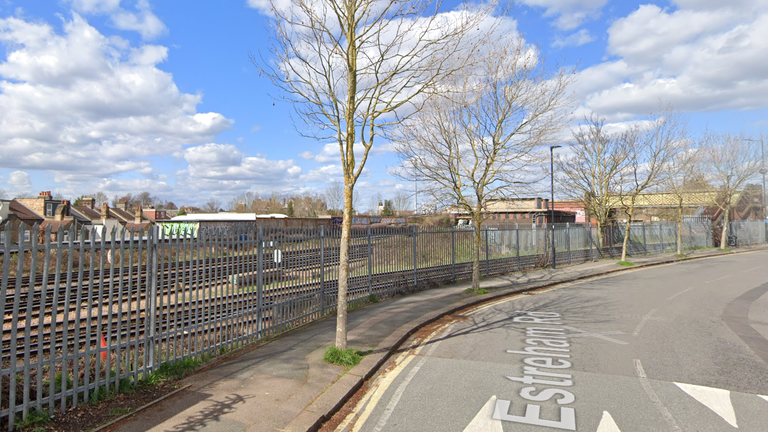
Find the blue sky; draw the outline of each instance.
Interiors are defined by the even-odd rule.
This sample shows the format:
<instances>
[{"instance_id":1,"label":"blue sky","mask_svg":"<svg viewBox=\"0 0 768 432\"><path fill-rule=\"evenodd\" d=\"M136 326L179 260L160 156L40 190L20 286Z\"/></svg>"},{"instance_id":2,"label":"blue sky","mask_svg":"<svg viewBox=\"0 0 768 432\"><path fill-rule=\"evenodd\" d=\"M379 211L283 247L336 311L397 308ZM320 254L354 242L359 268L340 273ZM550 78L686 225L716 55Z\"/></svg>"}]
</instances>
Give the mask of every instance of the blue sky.
<instances>
[{"instance_id":1,"label":"blue sky","mask_svg":"<svg viewBox=\"0 0 768 432\"><path fill-rule=\"evenodd\" d=\"M7 198L50 190L70 198L103 190L109 197L145 191L180 205L200 205L212 197L224 203L237 194L252 190L264 196L274 191L286 195L322 193L333 180L341 180L338 149L300 136L294 128L292 107L276 98L278 91L252 64L248 54L267 53L268 18L262 14L263 0L192 1L160 0L0 0L0 191ZM642 116L663 102L686 114L694 137L706 129L757 136L766 131L768 96L768 7L763 0L681 0L644 2L596 0L519 0L508 15L527 42L538 46L550 61L577 66L575 117L594 111L617 125ZM363 206L376 194L388 199L400 189L410 191L414 187L386 174L397 162L396 156L382 148L375 151L358 186Z\"/></svg>"}]
</instances>

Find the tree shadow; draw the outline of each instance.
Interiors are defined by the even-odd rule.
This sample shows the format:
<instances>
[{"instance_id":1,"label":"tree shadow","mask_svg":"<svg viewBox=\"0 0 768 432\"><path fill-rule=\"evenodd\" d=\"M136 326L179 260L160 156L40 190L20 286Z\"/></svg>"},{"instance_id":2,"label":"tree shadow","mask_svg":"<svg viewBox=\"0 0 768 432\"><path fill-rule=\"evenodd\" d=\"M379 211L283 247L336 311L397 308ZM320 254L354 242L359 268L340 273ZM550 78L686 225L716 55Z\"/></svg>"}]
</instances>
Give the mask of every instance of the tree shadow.
<instances>
[{"instance_id":1,"label":"tree shadow","mask_svg":"<svg viewBox=\"0 0 768 432\"><path fill-rule=\"evenodd\" d=\"M216 401L211 405L206 407L197 414L189 417L182 423L178 424L166 432L176 432L202 430L210 423L220 421L222 416L229 414L235 411L237 405L244 404L246 400L256 397L252 395L244 395L232 394L226 397L224 401Z\"/></svg>"}]
</instances>

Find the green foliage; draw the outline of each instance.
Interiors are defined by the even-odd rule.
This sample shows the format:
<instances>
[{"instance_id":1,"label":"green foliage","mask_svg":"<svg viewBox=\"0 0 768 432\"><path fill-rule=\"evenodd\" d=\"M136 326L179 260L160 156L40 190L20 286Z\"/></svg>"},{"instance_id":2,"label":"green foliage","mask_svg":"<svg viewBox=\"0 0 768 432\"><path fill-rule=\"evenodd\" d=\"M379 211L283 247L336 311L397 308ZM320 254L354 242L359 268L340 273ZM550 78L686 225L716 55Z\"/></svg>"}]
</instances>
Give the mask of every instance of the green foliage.
<instances>
[{"instance_id":1,"label":"green foliage","mask_svg":"<svg viewBox=\"0 0 768 432\"><path fill-rule=\"evenodd\" d=\"M144 377L141 382L142 385L147 386L156 385L165 380L170 379L179 379L198 368L201 364L200 360L191 357L186 359L173 362L162 363L154 372Z\"/></svg>"},{"instance_id":2,"label":"green foliage","mask_svg":"<svg viewBox=\"0 0 768 432\"><path fill-rule=\"evenodd\" d=\"M675 254L674 256L678 258L683 258L688 257L686 256L688 255L680 253L682 254Z\"/></svg>"},{"instance_id":3,"label":"green foliage","mask_svg":"<svg viewBox=\"0 0 768 432\"><path fill-rule=\"evenodd\" d=\"M380 298L375 294L371 293L368 297L368 301L371 303L376 303L380 302Z\"/></svg>"},{"instance_id":4,"label":"green foliage","mask_svg":"<svg viewBox=\"0 0 768 432\"><path fill-rule=\"evenodd\" d=\"M359 352L349 348L344 350L340 350L335 346L329 346L326 351L323 360L332 364L344 366L348 370L359 363L363 359Z\"/></svg>"},{"instance_id":5,"label":"green foliage","mask_svg":"<svg viewBox=\"0 0 768 432\"><path fill-rule=\"evenodd\" d=\"M483 294L487 294L489 291L483 288L474 289L472 288L468 288L464 291L467 293L482 295Z\"/></svg>"},{"instance_id":6,"label":"green foliage","mask_svg":"<svg viewBox=\"0 0 768 432\"><path fill-rule=\"evenodd\" d=\"M293 201L288 201L287 208L287 216L292 217L294 216L294 208Z\"/></svg>"},{"instance_id":7,"label":"green foliage","mask_svg":"<svg viewBox=\"0 0 768 432\"><path fill-rule=\"evenodd\" d=\"M635 265L634 263L627 261L620 261L616 263L621 266L630 267Z\"/></svg>"},{"instance_id":8,"label":"green foliage","mask_svg":"<svg viewBox=\"0 0 768 432\"><path fill-rule=\"evenodd\" d=\"M182 208L180 209L179 210L177 214L178 216L182 216L187 215L187 212Z\"/></svg>"},{"instance_id":9,"label":"green foliage","mask_svg":"<svg viewBox=\"0 0 768 432\"><path fill-rule=\"evenodd\" d=\"M728 248L720 248L717 250L721 252L725 252L727 253L732 252L732 250Z\"/></svg>"},{"instance_id":10,"label":"green foliage","mask_svg":"<svg viewBox=\"0 0 768 432\"><path fill-rule=\"evenodd\" d=\"M391 200L385 200L381 215L381 216L385 217L389 217L394 215L394 208L393 204Z\"/></svg>"},{"instance_id":11,"label":"green foliage","mask_svg":"<svg viewBox=\"0 0 768 432\"><path fill-rule=\"evenodd\" d=\"M50 420L50 416L48 412L43 410L34 410L29 412L28 412L26 420L22 420L22 416L19 414L17 417L16 427L19 429L27 428L33 425L38 425L48 423Z\"/></svg>"},{"instance_id":12,"label":"green foliage","mask_svg":"<svg viewBox=\"0 0 768 432\"><path fill-rule=\"evenodd\" d=\"M111 409L109 414L113 417L119 417L128 414L133 411L133 409L129 407L117 407Z\"/></svg>"}]
</instances>

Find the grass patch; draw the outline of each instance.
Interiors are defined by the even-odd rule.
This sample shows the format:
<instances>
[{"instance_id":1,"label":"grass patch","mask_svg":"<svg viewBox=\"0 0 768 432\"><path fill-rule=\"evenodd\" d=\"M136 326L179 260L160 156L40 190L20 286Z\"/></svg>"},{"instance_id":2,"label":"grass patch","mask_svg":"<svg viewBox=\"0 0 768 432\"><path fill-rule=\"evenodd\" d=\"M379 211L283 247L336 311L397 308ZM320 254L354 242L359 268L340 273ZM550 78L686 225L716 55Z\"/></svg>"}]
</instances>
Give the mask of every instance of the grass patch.
<instances>
[{"instance_id":1,"label":"grass patch","mask_svg":"<svg viewBox=\"0 0 768 432\"><path fill-rule=\"evenodd\" d=\"M630 267L635 265L634 263L627 261L620 261L616 263L621 266Z\"/></svg>"},{"instance_id":2,"label":"grass patch","mask_svg":"<svg viewBox=\"0 0 768 432\"><path fill-rule=\"evenodd\" d=\"M371 293L368 297L368 301L371 303L376 303L380 302L380 298L375 294Z\"/></svg>"},{"instance_id":3,"label":"grass patch","mask_svg":"<svg viewBox=\"0 0 768 432\"><path fill-rule=\"evenodd\" d=\"M329 346L326 350L323 360L327 362L333 364L344 366L348 370L359 363L362 359L362 356L359 352L349 348L344 350L340 350L335 346Z\"/></svg>"},{"instance_id":4,"label":"grass patch","mask_svg":"<svg viewBox=\"0 0 768 432\"><path fill-rule=\"evenodd\" d=\"M688 255L680 253L682 254L675 254L674 256L678 258L683 258L688 257L686 256Z\"/></svg>"},{"instance_id":5,"label":"grass patch","mask_svg":"<svg viewBox=\"0 0 768 432\"><path fill-rule=\"evenodd\" d=\"M43 410L33 410L27 413L27 420L22 420L21 414L17 415L16 428L21 429L28 428L34 425L40 425L48 423L51 419L49 413Z\"/></svg>"},{"instance_id":6,"label":"grass patch","mask_svg":"<svg viewBox=\"0 0 768 432\"><path fill-rule=\"evenodd\" d=\"M483 288L474 289L472 288L467 288L465 291L466 293L482 295L483 294L487 294L489 291Z\"/></svg>"},{"instance_id":7,"label":"grass patch","mask_svg":"<svg viewBox=\"0 0 768 432\"><path fill-rule=\"evenodd\" d=\"M719 248L718 251L723 252L727 252L725 253L732 252L732 250L728 248Z\"/></svg>"},{"instance_id":8,"label":"grass patch","mask_svg":"<svg viewBox=\"0 0 768 432\"><path fill-rule=\"evenodd\" d=\"M109 414L113 417L119 417L128 414L133 411L133 409L129 407L117 407L111 409Z\"/></svg>"},{"instance_id":9,"label":"grass patch","mask_svg":"<svg viewBox=\"0 0 768 432\"><path fill-rule=\"evenodd\" d=\"M198 368L202 364L200 360L191 357L186 359L178 361L165 363L161 364L155 371L144 378L141 382L142 385L156 385L161 382L168 379L179 379L192 372Z\"/></svg>"}]
</instances>

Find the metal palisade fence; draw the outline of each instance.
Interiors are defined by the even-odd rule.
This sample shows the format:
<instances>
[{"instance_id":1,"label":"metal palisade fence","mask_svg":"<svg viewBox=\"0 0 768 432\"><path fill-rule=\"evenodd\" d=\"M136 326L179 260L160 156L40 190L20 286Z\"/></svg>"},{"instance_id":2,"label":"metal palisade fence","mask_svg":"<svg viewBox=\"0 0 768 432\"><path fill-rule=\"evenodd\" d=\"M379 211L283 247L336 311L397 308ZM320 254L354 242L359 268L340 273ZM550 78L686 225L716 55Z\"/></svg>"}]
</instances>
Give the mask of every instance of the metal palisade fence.
<instances>
[{"instance_id":1,"label":"metal palisade fence","mask_svg":"<svg viewBox=\"0 0 768 432\"><path fill-rule=\"evenodd\" d=\"M0 421L10 430L36 410L53 414L149 378L163 363L215 355L241 345L284 332L336 312L340 230L336 229L264 229L234 224L166 235L157 229L141 232L115 230L98 241L71 242L35 226L25 242L22 234L12 240L9 224L0 247L0 303L4 308L0 378ZM412 227L354 228L351 242L349 300L353 304L471 278L473 231L465 229L432 229ZM533 226L482 230L481 269L485 276L550 266L550 235L554 233L557 265L573 264L621 254L622 227L608 227L599 246L596 228L564 224L550 229ZM676 252L677 224L671 223L632 225L630 244L631 255ZM707 224L685 223L682 233L684 250L711 246L713 233ZM733 227L742 244L765 243L765 224L740 222ZM88 236L84 229L77 238L96 238L95 232Z\"/></svg>"}]
</instances>

